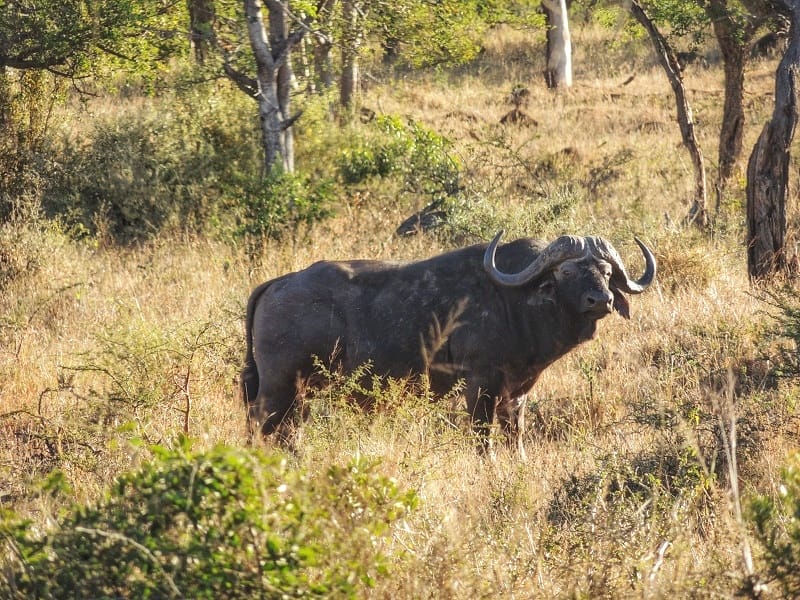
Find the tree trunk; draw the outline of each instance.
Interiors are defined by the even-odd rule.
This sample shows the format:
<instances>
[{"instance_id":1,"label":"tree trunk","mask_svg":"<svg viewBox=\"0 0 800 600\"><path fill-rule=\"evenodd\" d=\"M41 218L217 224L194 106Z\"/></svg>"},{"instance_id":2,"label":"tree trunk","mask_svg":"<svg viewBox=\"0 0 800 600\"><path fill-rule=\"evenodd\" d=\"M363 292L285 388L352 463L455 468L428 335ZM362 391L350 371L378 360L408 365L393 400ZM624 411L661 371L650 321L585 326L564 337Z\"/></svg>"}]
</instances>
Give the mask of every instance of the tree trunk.
<instances>
[{"instance_id":1,"label":"tree trunk","mask_svg":"<svg viewBox=\"0 0 800 600\"><path fill-rule=\"evenodd\" d=\"M725 90L723 114L719 140L718 155L718 177L721 184L731 177L734 168L741 155L745 116L743 104L744 98L744 70L747 48L735 39L727 38L719 33L721 21L715 21L714 27L717 32L717 38L723 57Z\"/></svg>"},{"instance_id":2,"label":"tree trunk","mask_svg":"<svg viewBox=\"0 0 800 600\"><path fill-rule=\"evenodd\" d=\"M214 0L188 0L188 7L190 19L190 40L195 59L198 64L203 64L207 57L211 47L214 34L215 7Z\"/></svg>"},{"instance_id":3,"label":"tree trunk","mask_svg":"<svg viewBox=\"0 0 800 600\"><path fill-rule=\"evenodd\" d=\"M268 174L279 160L284 170L291 172L294 168L293 137L291 127L297 116L290 116L290 100L291 68L289 62L289 55L293 47L302 39L305 29L299 29L290 34L287 20L288 0L265 0L269 15L269 35L264 23L262 9L264 5L261 0L244 0L249 39L256 64L256 77L254 81L235 71L226 63L226 72L243 90L254 96L258 103L264 153L264 174Z\"/></svg>"},{"instance_id":4,"label":"tree trunk","mask_svg":"<svg viewBox=\"0 0 800 600\"><path fill-rule=\"evenodd\" d=\"M572 87L571 39L570 35L566 0L541 0L546 20L546 69L544 74L548 88Z\"/></svg>"},{"instance_id":5,"label":"tree trunk","mask_svg":"<svg viewBox=\"0 0 800 600\"><path fill-rule=\"evenodd\" d=\"M313 50L313 61L316 78L319 83L321 92L327 91L333 86L334 78L331 54L333 43L332 37L329 32L333 15L334 0L318 0L317 21L322 25L312 34Z\"/></svg>"},{"instance_id":6,"label":"tree trunk","mask_svg":"<svg viewBox=\"0 0 800 600\"><path fill-rule=\"evenodd\" d=\"M320 91L324 91L328 90L333 86L334 80L333 67L331 57L331 52L333 45L328 37L316 36L313 48L314 70L320 85Z\"/></svg>"},{"instance_id":7,"label":"tree trunk","mask_svg":"<svg viewBox=\"0 0 800 600\"><path fill-rule=\"evenodd\" d=\"M682 78L682 72L675 53L644 11L639 0L631 0L631 11L634 17L647 31L653 43L660 62L666 73L676 99L677 116L683 143L690 155L694 169L695 177L695 186L693 203L687 216L687 222L695 224L704 229L708 224L706 175L702 153L695 135L692 112L688 102Z\"/></svg>"},{"instance_id":8,"label":"tree trunk","mask_svg":"<svg viewBox=\"0 0 800 600\"><path fill-rule=\"evenodd\" d=\"M706 11L711 20L716 38L723 58L725 81L725 96L718 152L718 183L720 187L732 176L733 170L741 155L743 134L745 122L744 101L744 70L749 52L750 42L756 30L763 21L763 17L754 13L743 23L741 15L734 16L728 6L728 0L711 0L706 7Z\"/></svg>"},{"instance_id":9,"label":"tree trunk","mask_svg":"<svg viewBox=\"0 0 800 600\"><path fill-rule=\"evenodd\" d=\"M294 156L293 129L289 125L291 116L290 112L291 88L293 75L288 50L281 56L282 50L288 43L289 33L288 16L289 0L273 1L267 3L269 10L270 34L270 42L277 69L275 81L279 115L281 126L279 134L282 151L283 167L286 172L294 172Z\"/></svg>"},{"instance_id":10,"label":"tree trunk","mask_svg":"<svg viewBox=\"0 0 800 600\"><path fill-rule=\"evenodd\" d=\"M748 163L746 192L747 202L747 247L748 271L751 281L764 279L777 272L786 270L790 263L785 247L786 229L786 199L789 181L790 148L798 118L798 89L800 65L800 0L784 0L783 3L791 13L790 42L776 71L775 102L772 118L764 127L754 147Z\"/></svg>"},{"instance_id":11,"label":"tree trunk","mask_svg":"<svg viewBox=\"0 0 800 600\"><path fill-rule=\"evenodd\" d=\"M340 82L340 103L345 112L352 109L359 87L359 76L358 53L361 41L360 20L360 10L356 0L343 0L342 5L343 23L344 21L343 44L341 52L342 64Z\"/></svg>"}]
</instances>

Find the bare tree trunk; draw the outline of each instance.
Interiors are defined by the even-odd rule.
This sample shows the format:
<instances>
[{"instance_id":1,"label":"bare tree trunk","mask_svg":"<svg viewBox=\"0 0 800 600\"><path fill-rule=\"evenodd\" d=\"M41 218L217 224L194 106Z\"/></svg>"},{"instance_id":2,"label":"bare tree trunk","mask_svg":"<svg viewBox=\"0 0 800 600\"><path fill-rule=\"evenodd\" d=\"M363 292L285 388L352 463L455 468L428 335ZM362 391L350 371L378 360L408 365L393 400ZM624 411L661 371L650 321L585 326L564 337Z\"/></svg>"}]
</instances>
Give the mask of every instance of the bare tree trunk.
<instances>
[{"instance_id":1,"label":"bare tree trunk","mask_svg":"<svg viewBox=\"0 0 800 600\"><path fill-rule=\"evenodd\" d=\"M541 0L546 20L546 69L544 74L547 86L552 89L572 86L571 38L569 29L567 7L566 0Z\"/></svg>"},{"instance_id":2,"label":"bare tree trunk","mask_svg":"<svg viewBox=\"0 0 800 600\"><path fill-rule=\"evenodd\" d=\"M204 63L211 48L214 37L214 23L216 15L214 0L188 0L188 7L190 19L190 39L196 62L200 65Z\"/></svg>"},{"instance_id":3,"label":"bare tree trunk","mask_svg":"<svg viewBox=\"0 0 800 600\"><path fill-rule=\"evenodd\" d=\"M356 0L343 0L342 5L343 20L344 24L342 55L342 63L340 83L340 104L347 112L352 108L359 88L359 74L358 53L361 42L362 33L360 29L360 8Z\"/></svg>"},{"instance_id":4,"label":"bare tree trunk","mask_svg":"<svg viewBox=\"0 0 800 600\"><path fill-rule=\"evenodd\" d=\"M791 13L790 42L776 71L775 102L772 118L764 127L754 147L748 163L746 192L747 200L747 246L748 272L751 280L761 280L777 272L786 270L790 263L785 247L786 229L786 198L789 182L790 149L798 119L798 89L800 65L800 0L783 0L783 4Z\"/></svg>"},{"instance_id":5,"label":"bare tree trunk","mask_svg":"<svg viewBox=\"0 0 800 600\"><path fill-rule=\"evenodd\" d=\"M718 169L718 175L720 182L726 181L733 174L733 169L741 155L745 116L743 104L744 96L744 70L747 48L734 38L729 37L719 32L723 27L722 20L714 21L714 28L717 33L717 39L723 56L725 83L725 93L723 115L720 133L718 153L719 162Z\"/></svg>"},{"instance_id":6,"label":"bare tree trunk","mask_svg":"<svg viewBox=\"0 0 800 600\"><path fill-rule=\"evenodd\" d=\"M751 10L745 21L740 14L734 15L728 5L728 0L711 0L706 7L706 11L711 20L717 41L723 58L725 81L725 97L718 152L718 183L720 187L732 176L733 170L741 155L743 134L745 123L744 100L744 70L749 53L750 42L755 32L765 19Z\"/></svg>"},{"instance_id":7,"label":"bare tree trunk","mask_svg":"<svg viewBox=\"0 0 800 600\"><path fill-rule=\"evenodd\" d=\"M631 12L636 19L647 31L654 46L660 62L666 73L676 99L677 116L683 143L690 155L694 169L695 177L695 187L693 203L687 216L687 222L693 223L702 228L708 226L707 197L707 187L703 156L695 135L692 112L688 102L683 82L681 69L675 53L644 11L639 0L631 0Z\"/></svg>"},{"instance_id":8,"label":"bare tree trunk","mask_svg":"<svg viewBox=\"0 0 800 600\"><path fill-rule=\"evenodd\" d=\"M300 28L290 34L287 20L288 0L265 0L269 15L269 35L265 25L262 12L264 4L261 0L244 0L245 12L247 21L248 35L256 64L256 78L252 79L236 71L226 62L225 69L227 74L240 88L257 100L264 153L264 174L268 173L279 160L284 170L291 172L294 167L293 137L291 128L298 115L290 116L290 100L291 68L289 62L289 55L294 46L302 39L305 29Z\"/></svg>"}]
</instances>

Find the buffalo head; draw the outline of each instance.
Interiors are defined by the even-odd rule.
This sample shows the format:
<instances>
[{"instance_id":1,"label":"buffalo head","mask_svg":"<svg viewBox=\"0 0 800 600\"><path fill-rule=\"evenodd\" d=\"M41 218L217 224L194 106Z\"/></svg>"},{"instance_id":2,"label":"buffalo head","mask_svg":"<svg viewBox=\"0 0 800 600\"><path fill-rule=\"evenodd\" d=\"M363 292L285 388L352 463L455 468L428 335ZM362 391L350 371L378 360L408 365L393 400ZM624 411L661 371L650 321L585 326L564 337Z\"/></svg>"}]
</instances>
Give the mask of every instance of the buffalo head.
<instances>
[{"instance_id":1,"label":"buffalo head","mask_svg":"<svg viewBox=\"0 0 800 600\"><path fill-rule=\"evenodd\" d=\"M499 242L504 232L500 230L484 252L483 265L490 279L497 285L510 288L536 288L536 298L537 302L548 301L557 304L584 322L585 331L581 339L588 339L594 335L596 321L615 310L626 319L630 318L629 304L624 294L641 294L654 281L656 273L656 261L648 247L638 239L634 238L640 248L645 260L645 271L637 281L630 278L616 249L605 239L598 237L561 236L542 249L533 261L517 273L507 273L500 271L494 262Z\"/></svg>"}]
</instances>

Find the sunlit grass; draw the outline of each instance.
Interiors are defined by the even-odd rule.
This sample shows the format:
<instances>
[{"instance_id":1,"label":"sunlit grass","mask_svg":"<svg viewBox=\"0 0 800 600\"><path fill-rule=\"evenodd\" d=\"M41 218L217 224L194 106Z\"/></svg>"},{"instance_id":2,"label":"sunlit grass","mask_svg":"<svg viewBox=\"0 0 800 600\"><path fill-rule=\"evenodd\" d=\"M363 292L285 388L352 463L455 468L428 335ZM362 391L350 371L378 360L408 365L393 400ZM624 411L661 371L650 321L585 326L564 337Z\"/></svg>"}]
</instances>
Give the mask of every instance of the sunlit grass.
<instances>
[{"instance_id":1,"label":"sunlit grass","mask_svg":"<svg viewBox=\"0 0 800 600\"><path fill-rule=\"evenodd\" d=\"M713 399L731 386L743 416L755 429L742 463L743 489L770 493L784 453L798 437L798 428L779 421L794 410L798 393L794 382L770 379L765 307L748 288L741 224L742 186L731 185L713 237L681 228L692 192L691 164L681 145L668 81L643 51L621 43L619 53L636 57L635 66L608 71L582 51L575 89L553 95L541 84L541 46L514 32L493 39L480 63L449 77L437 72L372 86L362 100L368 107L420 121L452 139L475 204L463 217L477 231L504 227L515 235L601 235L613 240L634 276L643 268L633 235L652 245L659 262L659 281L645 295L631 298L632 320L611 316L600 323L598 336L548 369L531 394L526 464L500 446L493 460L480 456L459 409L407 396L401 388L386 393L391 409L371 416L322 404L314 409L294 461L316 474L358 453L382 459L382 471L418 493L422 504L395 533L392 549L395 568L364 597L704 597L733 595L741 574L738 529L728 508L727 486L714 431ZM249 291L262 281L325 259L366 258L409 260L429 256L459 243L456 235L397 237L392 232L414 207L398 202L377 182L341 204L335 217L279 241L267 241L256 258L237 245L211 239L165 236L129 249L73 240L55 228L8 229L0 253L14 273L0 280L0 497L3 503L44 522L58 502L37 494L35 483L56 467L65 471L77 499L98 498L114 476L147 455L135 442L167 443L183 431L204 445L248 443L236 379L244 348L243 313ZM721 69L689 69L687 78L711 181L721 109ZM772 63L752 66L745 154L769 112ZM537 125L516 128L499 125L510 89L521 82L532 92L525 110ZM575 47L597 43L598 31L588 27L575 30ZM141 372L112 361L111 348L137 360ZM116 104L98 100L97 113L113 119ZM128 400L108 397L116 389L139 390ZM659 483L678 473L685 478L671 490ZM563 211L542 216L554 200L563 200ZM647 478L650 496L634 486Z\"/></svg>"}]
</instances>

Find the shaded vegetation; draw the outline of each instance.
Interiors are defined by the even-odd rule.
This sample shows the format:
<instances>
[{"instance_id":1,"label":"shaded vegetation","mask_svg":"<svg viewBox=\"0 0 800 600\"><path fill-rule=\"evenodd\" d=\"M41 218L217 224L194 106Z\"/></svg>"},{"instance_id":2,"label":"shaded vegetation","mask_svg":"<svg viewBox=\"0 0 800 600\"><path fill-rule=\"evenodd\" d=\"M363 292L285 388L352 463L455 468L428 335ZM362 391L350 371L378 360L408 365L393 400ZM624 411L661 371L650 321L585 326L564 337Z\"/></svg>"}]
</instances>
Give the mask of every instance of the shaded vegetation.
<instances>
[{"instance_id":1,"label":"shaded vegetation","mask_svg":"<svg viewBox=\"0 0 800 600\"><path fill-rule=\"evenodd\" d=\"M209 74L177 58L164 73L119 78L84 95L45 74L4 72L0 114L12 134L0 138L0 540L0 594L11 598L89 596L213 597L292 596L358 597L726 597L767 584L767 596L797 595L796 459L798 432L800 312L793 280L755 290L748 287L742 238L744 175L726 190L709 236L681 226L693 185L679 151L669 91L639 32L615 6L575 4L576 87L555 97L541 84L543 32L495 26L481 39L387 66L376 39L366 41L365 121L346 122L331 108L331 93L297 94L297 172L260 172L256 117L227 81L186 85ZM464 407L455 394L434 405L426 390L402 380L375 380L366 394L357 381L329 373L330 386L308 398L311 417L289 455L249 440L236 382L244 345L241 322L248 293L259 282L328 258L411 260L491 238L500 228L515 236L600 235L613 241L633 273L641 266L633 235L653 246L659 265L657 285L631 303L631 321L607 317L596 338L545 371L529 397L528 463L499 448L493 460L477 455ZM697 91L698 134L705 149L717 143L712 127L721 120L721 67L712 61L707 69L686 69L687 85ZM766 115L774 64L753 64L752 123ZM434 203L443 216L433 233L394 234L408 216ZM509 93L527 87L528 125L502 124ZM379 410L370 413L353 406L352 396L368 397ZM735 480L745 514L740 519L731 508ZM730 414L735 415L735 464L730 460ZM752 573L741 558L744 545L752 547Z\"/></svg>"}]
</instances>

